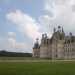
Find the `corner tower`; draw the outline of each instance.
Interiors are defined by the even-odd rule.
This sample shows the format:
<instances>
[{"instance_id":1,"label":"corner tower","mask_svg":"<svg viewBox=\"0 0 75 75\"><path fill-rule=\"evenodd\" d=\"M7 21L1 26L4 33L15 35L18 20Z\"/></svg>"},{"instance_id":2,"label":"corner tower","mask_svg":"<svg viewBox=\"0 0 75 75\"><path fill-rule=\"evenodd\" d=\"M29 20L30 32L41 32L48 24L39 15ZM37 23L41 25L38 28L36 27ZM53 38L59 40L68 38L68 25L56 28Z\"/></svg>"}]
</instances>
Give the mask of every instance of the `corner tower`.
<instances>
[{"instance_id":1,"label":"corner tower","mask_svg":"<svg viewBox=\"0 0 75 75\"><path fill-rule=\"evenodd\" d=\"M33 57L37 57L37 59L40 55L40 46L37 38L33 48Z\"/></svg>"}]
</instances>

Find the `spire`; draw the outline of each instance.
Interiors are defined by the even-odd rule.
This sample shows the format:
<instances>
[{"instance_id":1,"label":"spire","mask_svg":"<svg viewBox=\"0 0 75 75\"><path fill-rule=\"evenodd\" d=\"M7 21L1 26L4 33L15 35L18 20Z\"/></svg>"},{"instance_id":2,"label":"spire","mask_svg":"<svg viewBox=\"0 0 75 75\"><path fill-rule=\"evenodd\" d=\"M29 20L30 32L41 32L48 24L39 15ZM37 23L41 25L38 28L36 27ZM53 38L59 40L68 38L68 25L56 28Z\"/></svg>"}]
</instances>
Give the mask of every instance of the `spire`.
<instances>
[{"instance_id":1,"label":"spire","mask_svg":"<svg viewBox=\"0 0 75 75\"><path fill-rule=\"evenodd\" d=\"M64 32L63 27L62 28L62 32Z\"/></svg>"},{"instance_id":2,"label":"spire","mask_svg":"<svg viewBox=\"0 0 75 75\"><path fill-rule=\"evenodd\" d=\"M47 38L47 34L46 33L44 34L45 38Z\"/></svg>"},{"instance_id":3,"label":"spire","mask_svg":"<svg viewBox=\"0 0 75 75\"><path fill-rule=\"evenodd\" d=\"M70 33L69 33L71 37L72 35L71 31Z\"/></svg>"},{"instance_id":4,"label":"spire","mask_svg":"<svg viewBox=\"0 0 75 75\"><path fill-rule=\"evenodd\" d=\"M42 39L44 39L44 34L42 34Z\"/></svg>"},{"instance_id":5,"label":"spire","mask_svg":"<svg viewBox=\"0 0 75 75\"><path fill-rule=\"evenodd\" d=\"M54 26L54 34L56 32L56 28Z\"/></svg>"}]
</instances>

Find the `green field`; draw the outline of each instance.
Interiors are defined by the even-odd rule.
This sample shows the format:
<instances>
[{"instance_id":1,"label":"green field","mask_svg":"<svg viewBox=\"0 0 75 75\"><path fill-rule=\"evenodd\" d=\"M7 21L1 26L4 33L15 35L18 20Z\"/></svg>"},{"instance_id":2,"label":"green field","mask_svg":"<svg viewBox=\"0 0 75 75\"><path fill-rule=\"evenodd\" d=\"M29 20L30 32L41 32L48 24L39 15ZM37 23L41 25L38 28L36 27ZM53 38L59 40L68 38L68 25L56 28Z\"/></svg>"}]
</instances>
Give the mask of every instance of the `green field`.
<instances>
[{"instance_id":1,"label":"green field","mask_svg":"<svg viewBox=\"0 0 75 75\"><path fill-rule=\"evenodd\" d=\"M67 62L61 62L63 61L59 62L58 61L56 62L0 62L0 75L75 75L75 62L74 61L72 62L68 61L70 62L65 61Z\"/></svg>"}]
</instances>

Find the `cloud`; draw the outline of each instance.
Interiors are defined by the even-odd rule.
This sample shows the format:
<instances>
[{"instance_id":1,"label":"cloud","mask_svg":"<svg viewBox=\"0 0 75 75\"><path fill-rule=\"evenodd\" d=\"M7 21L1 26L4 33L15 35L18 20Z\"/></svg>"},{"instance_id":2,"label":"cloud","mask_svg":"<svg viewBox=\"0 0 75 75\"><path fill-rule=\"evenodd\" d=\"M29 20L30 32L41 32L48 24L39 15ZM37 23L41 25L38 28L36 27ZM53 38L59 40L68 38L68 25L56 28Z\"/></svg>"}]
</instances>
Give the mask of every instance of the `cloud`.
<instances>
[{"instance_id":1,"label":"cloud","mask_svg":"<svg viewBox=\"0 0 75 75\"><path fill-rule=\"evenodd\" d=\"M16 36L16 33L14 32L8 32L8 37L10 38L14 38L15 40Z\"/></svg>"},{"instance_id":2,"label":"cloud","mask_svg":"<svg viewBox=\"0 0 75 75\"><path fill-rule=\"evenodd\" d=\"M70 31L74 33L75 35L74 31L75 33L75 0L44 0L44 12L46 12L43 16L42 14L40 19L41 19L43 20L39 20L45 25L50 25L50 29L51 31L54 26L57 27L55 26L60 25L64 26L65 31L68 32Z\"/></svg>"},{"instance_id":3,"label":"cloud","mask_svg":"<svg viewBox=\"0 0 75 75\"><path fill-rule=\"evenodd\" d=\"M5 50L13 52L31 52L31 50L29 50L29 47L31 47L24 42L17 42L16 39L16 33L14 32L8 32L7 37L1 38L0 39L0 50Z\"/></svg>"},{"instance_id":4,"label":"cloud","mask_svg":"<svg viewBox=\"0 0 75 75\"><path fill-rule=\"evenodd\" d=\"M17 27L18 31L23 32L21 33L28 37L29 40L29 38L33 40L34 40L38 37L41 37L42 32L45 33L45 32L48 33L49 36L53 35L52 34L52 29L57 26L59 25L63 26L66 32L66 33L71 31L71 32L75 34L75 0L43 0L44 2L44 7L43 9L45 13L44 14L39 16L38 19L38 21L36 21L36 19L32 17L28 14L24 13L23 11L19 10L12 11L6 14L6 19L12 22ZM13 34L13 40L10 35L9 38L10 36L9 42L13 43L12 44L12 47L14 42L16 45L17 50L19 46L20 47L24 47L24 43L20 43L15 41L15 37L16 35L12 33L11 32L8 34L12 35ZM38 22L39 20L39 24Z\"/></svg>"},{"instance_id":5,"label":"cloud","mask_svg":"<svg viewBox=\"0 0 75 75\"><path fill-rule=\"evenodd\" d=\"M36 22L36 20L27 14L26 14L19 10L15 10L17 11L14 11L7 13L6 18L10 21L16 25L20 32L21 32L25 35L34 40L35 39L38 37L42 36L40 34L42 33L38 30L40 30L40 26L39 23Z\"/></svg>"},{"instance_id":6,"label":"cloud","mask_svg":"<svg viewBox=\"0 0 75 75\"><path fill-rule=\"evenodd\" d=\"M14 39L12 38L8 38L8 50L7 48L8 51L21 52L29 52L29 47L26 43L22 42L18 42ZM30 52L31 52L31 51L30 50Z\"/></svg>"}]
</instances>

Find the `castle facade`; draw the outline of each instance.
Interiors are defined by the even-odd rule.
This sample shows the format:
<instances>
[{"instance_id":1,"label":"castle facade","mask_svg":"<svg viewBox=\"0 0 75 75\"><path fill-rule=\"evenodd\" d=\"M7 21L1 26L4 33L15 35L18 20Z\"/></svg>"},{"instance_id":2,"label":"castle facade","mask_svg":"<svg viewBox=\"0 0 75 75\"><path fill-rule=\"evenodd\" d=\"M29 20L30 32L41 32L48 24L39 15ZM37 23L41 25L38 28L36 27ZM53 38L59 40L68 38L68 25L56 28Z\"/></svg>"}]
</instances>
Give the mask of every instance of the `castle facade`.
<instances>
[{"instance_id":1,"label":"castle facade","mask_svg":"<svg viewBox=\"0 0 75 75\"><path fill-rule=\"evenodd\" d=\"M75 36L71 34L73 33L71 33L67 36L66 36L64 31L62 27L60 26L59 25L57 30L54 28L53 34L51 38L49 38L48 39L47 34L42 34L42 37L40 45L37 39L36 43L34 44L33 51L33 57L39 58L43 58L58 59L75 59Z\"/></svg>"}]
</instances>

